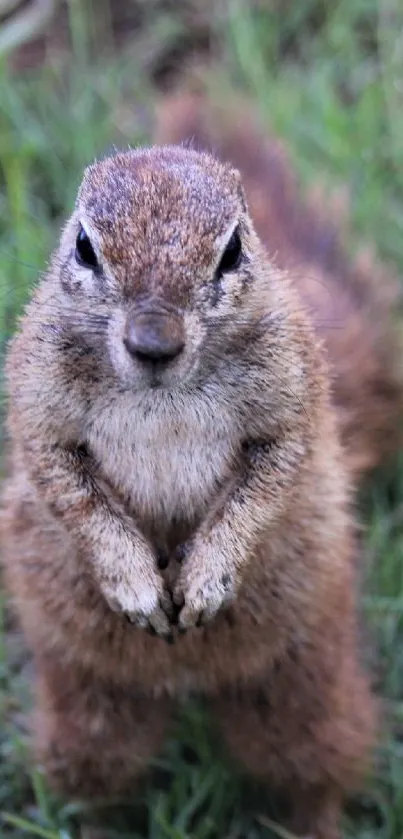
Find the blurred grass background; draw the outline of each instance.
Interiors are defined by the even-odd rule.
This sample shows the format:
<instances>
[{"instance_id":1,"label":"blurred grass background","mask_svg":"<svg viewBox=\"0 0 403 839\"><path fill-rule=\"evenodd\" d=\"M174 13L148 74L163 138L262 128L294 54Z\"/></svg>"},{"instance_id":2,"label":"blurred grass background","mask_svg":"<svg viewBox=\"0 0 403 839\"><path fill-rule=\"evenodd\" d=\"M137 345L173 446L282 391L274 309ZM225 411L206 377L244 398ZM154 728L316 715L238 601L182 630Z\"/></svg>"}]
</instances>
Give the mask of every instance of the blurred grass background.
<instances>
[{"instance_id":1,"label":"blurred grass background","mask_svg":"<svg viewBox=\"0 0 403 839\"><path fill-rule=\"evenodd\" d=\"M246 92L268 125L287 140L302 183L349 189L352 221L351 250L364 238L403 276L403 5L400 0L264 0L213 2L154 0L72 0L66 3L47 0L0 0L0 340L2 352L21 305L46 264L64 218L70 212L83 167L105 148L145 142L149 140L153 103L158 92L176 85L196 61L209 66L210 82L217 90L236 89ZM403 462L402 458L372 480L359 499L366 528L367 558L362 606L375 653L371 655L376 687L384 702L383 734L373 778L366 792L351 803L345 816L345 835L362 839L403 839ZM285 834L266 820L277 817L266 794L240 778L217 752L203 706L193 705L181 714L163 756L138 790L133 790L133 805L98 812L98 820L112 839L144 836L153 839L241 839ZM72 839L79 834L80 806L56 801L47 789L39 769L29 769L21 712L29 705L28 679L17 636L0 630L0 836L9 837L39 836L45 839Z\"/></svg>"}]
</instances>

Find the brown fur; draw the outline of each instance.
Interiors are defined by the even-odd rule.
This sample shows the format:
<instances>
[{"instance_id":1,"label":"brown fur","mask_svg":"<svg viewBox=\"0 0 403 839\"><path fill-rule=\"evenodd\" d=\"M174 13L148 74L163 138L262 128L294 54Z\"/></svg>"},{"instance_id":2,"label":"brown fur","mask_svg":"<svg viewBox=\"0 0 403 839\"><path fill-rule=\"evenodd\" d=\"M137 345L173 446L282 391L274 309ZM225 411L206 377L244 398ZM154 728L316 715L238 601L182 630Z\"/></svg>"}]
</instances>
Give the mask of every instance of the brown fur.
<instances>
[{"instance_id":1,"label":"brown fur","mask_svg":"<svg viewBox=\"0 0 403 839\"><path fill-rule=\"evenodd\" d=\"M207 154L176 147L158 147L109 157L87 169L76 207L48 271L27 308L8 353L7 378L11 451L10 476L4 492L2 534L6 575L37 669L36 753L54 784L72 796L122 792L158 749L173 700L197 691L209 697L232 753L252 771L291 793L295 830L322 839L336 838L343 796L361 780L373 738L374 703L359 661L354 596L355 541L349 472L354 448L345 456L329 391L329 376L323 350L292 280L265 251L250 219L238 173ZM165 367L154 369L128 355L124 343L127 319L146 313L157 330L170 319L185 335L184 351ZM74 246L80 219L103 263L97 274L75 264ZM244 255L239 268L217 279L215 271L233 228L239 223ZM171 558L166 572L159 569L158 559ZM251 186L245 157L246 187Z\"/></svg>"}]
</instances>

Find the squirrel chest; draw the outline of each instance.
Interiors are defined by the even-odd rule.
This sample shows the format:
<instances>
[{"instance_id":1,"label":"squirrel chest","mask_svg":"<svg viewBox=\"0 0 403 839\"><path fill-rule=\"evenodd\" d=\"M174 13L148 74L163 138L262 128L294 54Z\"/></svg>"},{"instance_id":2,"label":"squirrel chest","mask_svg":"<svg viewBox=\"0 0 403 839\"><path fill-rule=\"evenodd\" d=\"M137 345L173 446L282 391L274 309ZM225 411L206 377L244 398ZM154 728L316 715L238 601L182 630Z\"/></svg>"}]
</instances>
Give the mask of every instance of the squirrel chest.
<instances>
[{"instance_id":1,"label":"squirrel chest","mask_svg":"<svg viewBox=\"0 0 403 839\"><path fill-rule=\"evenodd\" d=\"M168 523L174 518L191 521L205 513L214 497L234 471L241 438L236 421L236 411L227 406L195 394L172 396L169 392L145 391L139 394L124 393L104 404L95 404L88 419L85 431L85 441L94 460L102 474L137 518Z\"/></svg>"}]
</instances>

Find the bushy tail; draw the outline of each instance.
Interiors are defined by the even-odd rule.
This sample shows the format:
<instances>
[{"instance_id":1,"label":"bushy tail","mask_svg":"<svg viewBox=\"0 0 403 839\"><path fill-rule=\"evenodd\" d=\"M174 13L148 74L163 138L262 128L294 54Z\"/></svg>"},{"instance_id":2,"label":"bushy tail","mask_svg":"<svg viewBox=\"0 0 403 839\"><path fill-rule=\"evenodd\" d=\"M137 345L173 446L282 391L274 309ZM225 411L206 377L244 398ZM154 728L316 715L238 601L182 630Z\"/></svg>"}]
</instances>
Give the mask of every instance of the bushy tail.
<instances>
[{"instance_id":1,"label":"bushy tail","mask_svg":"<svg viewBox=\"0 0 403 839\"><path fill-rule=\"evenodd\" d=\"M238 99L233 102L227 100L224 107L200 94L184 92L164 98L157 111L155 143L189 143L194 148L210 149L217 157L227 160L241 171L250 210L258 232L270 254L280 267L290 270L304 302L310 308L318 332L326 345L333 376L333 394L340 421L342 437L348 452L351 469L357 475L378 464L403 442L403 359L402 326L396 319L401 299L401 286L370 250L363 250L353 261L342 244L348 223L347 214L336 198L332 203L314 192L303 200L283 144L262 130L248 105Z\"/></svg>"}]
</instances>

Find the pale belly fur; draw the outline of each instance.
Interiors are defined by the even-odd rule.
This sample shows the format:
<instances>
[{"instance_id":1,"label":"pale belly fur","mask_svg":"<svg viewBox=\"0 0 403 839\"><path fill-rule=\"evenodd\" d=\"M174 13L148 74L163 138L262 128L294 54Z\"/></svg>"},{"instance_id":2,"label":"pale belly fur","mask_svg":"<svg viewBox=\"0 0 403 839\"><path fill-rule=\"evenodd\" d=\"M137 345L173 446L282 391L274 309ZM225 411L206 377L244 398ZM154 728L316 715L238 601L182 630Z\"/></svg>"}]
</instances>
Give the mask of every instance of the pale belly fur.
<instances>
[{"instance_id":1,"label":"pale belly fur","mask_svg":"<svg viewBox=\"0 0 403 839\"><path fill-rule=\"evenodd\" d=\"M100 410L94 410L86 435L90 450L99 462L108 481L122 492L139 516L168 521L174 517L191 519L204 510L226 476L230 473L241 436L234 420L235 411L228 405L213 405L210 400L200 399L173 405L172 401L146 395L144 403L138 398L125 394L111 405L100 406Z\"/></svg>"}]
</instances>

